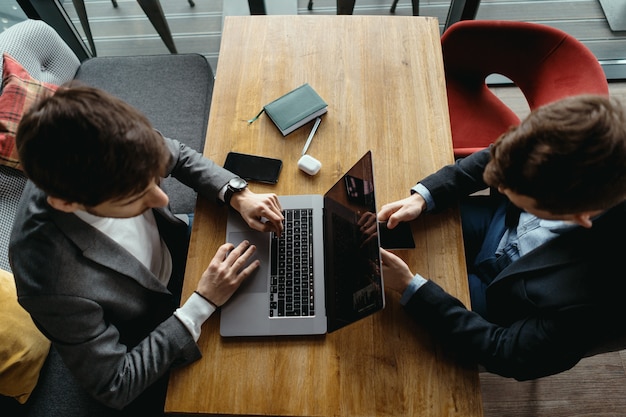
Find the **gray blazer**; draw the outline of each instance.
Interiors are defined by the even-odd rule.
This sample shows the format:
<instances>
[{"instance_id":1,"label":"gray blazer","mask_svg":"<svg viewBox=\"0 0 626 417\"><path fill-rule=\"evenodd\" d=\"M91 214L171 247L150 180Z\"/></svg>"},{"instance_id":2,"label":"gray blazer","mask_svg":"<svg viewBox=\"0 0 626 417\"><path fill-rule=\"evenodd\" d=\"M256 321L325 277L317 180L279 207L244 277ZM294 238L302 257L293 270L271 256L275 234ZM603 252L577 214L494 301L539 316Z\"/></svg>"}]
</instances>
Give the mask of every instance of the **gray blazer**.
<instances>
[{"instance_id":1,"label":"gray blazer","mask_svg":"<svg viewBox=\"0 0 626 417\"><path fill-rule=\"evenodd\" d=\"M160 233L172 253L174 268L169 288L165 287L147 268L112 240L74 215L55 210L47 204L45 194L29 181L24 191L11 236L9 255L17 286L19 303L30 313L35 323L50 340L77 381L94 397L110 407L121 409L130 403L144 390L168 372L171 367L189 363L200 358L201 354L189 332L172 313L179 304L179 288L182 281L187 243L187 226L167 209L154 209ZM219 191L234 175L177 141L165 139L172 153L169 174L195 189L203 197L216 201Z\"/></svg>"}]
</instances>

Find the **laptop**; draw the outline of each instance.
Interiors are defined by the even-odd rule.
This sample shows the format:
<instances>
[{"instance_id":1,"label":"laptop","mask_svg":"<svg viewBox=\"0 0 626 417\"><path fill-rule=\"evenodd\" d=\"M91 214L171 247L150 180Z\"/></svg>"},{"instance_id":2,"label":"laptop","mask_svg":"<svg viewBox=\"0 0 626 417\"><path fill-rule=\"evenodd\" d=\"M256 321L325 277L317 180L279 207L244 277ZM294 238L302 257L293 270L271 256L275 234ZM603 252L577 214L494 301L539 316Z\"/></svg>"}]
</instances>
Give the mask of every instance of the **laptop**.
<instances>
[{"instance_id":1,"label":"laptop","mask_svg":"<svg viewBox=\"0 0 626 417\"><path fill-rule=\"evenodd\" d=\"M230 210L227 217L226 240L236 245L246 238L257 247L255 258L261 259L261 265L241 286L229 301L221 307L220 334L225 337L240 336L307 335L330 333L380 310L385 306L383 279L381 273L379 242L371 151L368 151L325 195L306 195L278 196L285 214L285 231L279 240L274 233L263 233L252 230L235 210ZM287 228L294 228L293 236L287 232Z\"/></svg>"}]
</instances>

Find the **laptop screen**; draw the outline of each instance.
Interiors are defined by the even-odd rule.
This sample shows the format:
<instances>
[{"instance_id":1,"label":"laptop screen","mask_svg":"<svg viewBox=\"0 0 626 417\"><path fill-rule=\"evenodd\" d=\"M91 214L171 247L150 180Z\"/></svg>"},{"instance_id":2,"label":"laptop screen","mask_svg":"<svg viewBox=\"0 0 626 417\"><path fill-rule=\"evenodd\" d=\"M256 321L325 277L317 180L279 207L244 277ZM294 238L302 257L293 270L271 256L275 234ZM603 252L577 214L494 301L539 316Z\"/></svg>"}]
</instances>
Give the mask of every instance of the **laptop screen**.
<instances>
[{"instance_id":1,"label":"laptop screen","mask_svg":"<svg viewBox=\"0 0 626 417\"><path fill-rule=\"evenodd\" d=\"M384 305L384 295L380 261L378 226L376 219L376 209L371 152L370 150L324 195L324 217L326 280L326 307L328 319L328 332L333 331L382 309Z\"/></svg>"}]
</instances>

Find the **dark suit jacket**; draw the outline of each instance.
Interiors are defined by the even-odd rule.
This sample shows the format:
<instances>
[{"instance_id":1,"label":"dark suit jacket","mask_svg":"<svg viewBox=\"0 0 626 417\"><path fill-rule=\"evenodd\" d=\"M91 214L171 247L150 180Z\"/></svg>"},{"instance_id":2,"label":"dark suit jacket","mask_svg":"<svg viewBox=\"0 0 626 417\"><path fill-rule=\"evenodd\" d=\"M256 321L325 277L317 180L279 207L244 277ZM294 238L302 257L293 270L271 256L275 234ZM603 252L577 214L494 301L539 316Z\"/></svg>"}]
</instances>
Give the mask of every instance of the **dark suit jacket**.
<instances>
[{"instance_id":1,"label":"dark suit jacket","mask_svg":"<svg viewBox=\"0 0 626 417\"><path fill-rule=\"evenodd\" d=\"M417 291L406 307L413 316L423 322L447 341L449 346L465 358L481 363L488 371L522 380L536 378L560 372L571 368L592 348L601 341L626 333L626 275L625 271L626 203L621 203L594 221L592 229L576 227L530 252L507 267L494 280L486 292L488 319L468 310L433 281L429 281ZM421 183L431 191L438 211L459 202L460 198L485 187L482 177L483 168L489 160L489 151L485 150L458 161L425 178Z\"/></svg>"},{"instance_id":2,"label":"dark suit jacket","mask_svg":"<svg viewBox=\"0 0 626 417\"><path fill-rule=\"evenodd\" d=\"M51 341L78 383L100 401L113 408L123 408L149 386L166 374L171 367L197 360L201 355L190 333L172 313L179 303L179 296L161 284L156 277L135 258L109 238L74 215L55 210L47 204L45 194L29 182L23 194L11 237L9 255L17 286L19 302L31 315L35 323ZM178 142L166 139L172 155L169 173L211 200L215 200L219 191L234 175ZM170 284L180 285L185 256L187 226L167 209L154 210L160 233L173 255L174 269Z\"/></svg>"}]
</instances>

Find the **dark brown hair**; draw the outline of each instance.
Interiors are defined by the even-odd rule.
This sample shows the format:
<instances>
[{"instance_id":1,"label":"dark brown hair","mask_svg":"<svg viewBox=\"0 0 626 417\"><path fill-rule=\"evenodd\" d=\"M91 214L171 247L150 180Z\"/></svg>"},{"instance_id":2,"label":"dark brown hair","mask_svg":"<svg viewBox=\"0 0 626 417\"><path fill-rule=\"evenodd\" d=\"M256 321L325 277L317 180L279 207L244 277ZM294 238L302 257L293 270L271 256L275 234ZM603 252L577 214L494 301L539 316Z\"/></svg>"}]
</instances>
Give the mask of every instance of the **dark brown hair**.
<instances>
[{"instance_id":1,"label":"dark brown hair","mask_svg":"<svg viewBox=\"0 0 626 417\"><path fill-rule=\"evenodd\" d=\"M608 209L626 199L626 122L623 108L616 100L601 96L583 95L567 98L538 108L523 120L519 126L512 128L498 139L491 148L491 160L486 167L483 178L489 186L506 188L534 199L538 208L556 214L571 214L586 211Z\"/></svg>"},{"instance_id":2,"label":"dark brown hair","mask_svg":"<svg viewBox=\"0 0 626 417\"><path fill-rule=\"evenodd\" d=\"M123 101L101 90L83 85L68 84L60 87L55 94L34 105L23 117L18 127L16 141L20 162L28 178L49 195L88 206L95 206L105 201L122 199L139 193L164 174L169 155L165 142L143 114Z\"/></svg>"}]
</instances>

